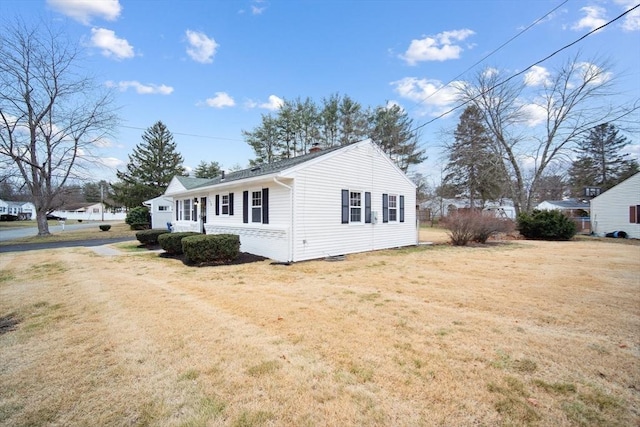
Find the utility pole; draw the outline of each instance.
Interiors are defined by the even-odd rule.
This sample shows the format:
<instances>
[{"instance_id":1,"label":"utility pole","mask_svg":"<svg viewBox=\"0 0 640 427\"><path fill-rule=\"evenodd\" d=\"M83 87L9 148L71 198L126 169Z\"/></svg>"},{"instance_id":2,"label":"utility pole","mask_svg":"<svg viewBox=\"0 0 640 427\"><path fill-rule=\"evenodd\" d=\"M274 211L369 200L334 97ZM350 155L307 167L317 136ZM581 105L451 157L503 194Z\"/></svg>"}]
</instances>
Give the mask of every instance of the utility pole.
<instances>
[{"instance_id":1,"label":"utility pole","mask_svg":"<svg viewBox=\"0 0 640 427\"><path fill-rule=\"evenodd\" d=\"M104 183L100 182L101 204L101 221L104 221L104 195L103 184Z\"/></svg>"}]
</instances>

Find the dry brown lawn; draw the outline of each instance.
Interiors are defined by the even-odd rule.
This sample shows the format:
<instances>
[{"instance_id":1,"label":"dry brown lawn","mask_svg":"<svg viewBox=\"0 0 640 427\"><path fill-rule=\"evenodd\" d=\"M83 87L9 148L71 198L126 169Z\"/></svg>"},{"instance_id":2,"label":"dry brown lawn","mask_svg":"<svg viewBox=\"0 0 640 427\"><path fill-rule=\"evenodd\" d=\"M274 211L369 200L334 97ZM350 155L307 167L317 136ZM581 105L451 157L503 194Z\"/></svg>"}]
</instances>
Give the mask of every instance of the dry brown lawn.
<instances>
[{"instance_id":1,"label":"dry brown lawn","mask_svg":"<svg viewBox=\"0 0 640 427\"><path fill-rule=\"evenodd\" d=\"M605 425L638 426L640 422L640 246L603 241L539 242L518 240L471 247L437 245L352 255L337 263L320 260L285 266L264 261L250 264L199 268L153 253L123 250L121 255L103 256L88 247L0 254L0 424L10 426L42 425L273 426L332 426ZM447 241L442 231L424 230L425 240ZM131 249L134 243L120 245L120 249Z\"/></svg>"}]
</instances>

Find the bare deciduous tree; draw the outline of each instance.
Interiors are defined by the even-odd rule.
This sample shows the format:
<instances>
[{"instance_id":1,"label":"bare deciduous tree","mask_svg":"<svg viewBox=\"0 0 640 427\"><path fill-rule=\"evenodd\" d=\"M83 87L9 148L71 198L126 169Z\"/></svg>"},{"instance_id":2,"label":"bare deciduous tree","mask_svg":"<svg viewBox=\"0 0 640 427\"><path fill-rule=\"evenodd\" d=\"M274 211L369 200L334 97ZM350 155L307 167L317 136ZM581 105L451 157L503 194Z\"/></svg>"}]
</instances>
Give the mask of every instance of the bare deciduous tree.
<instances>
[{"instance_id":1,"label":"bare deciduous tree","mask_svg":"<svg viewBox=\"0 0 640 427\"><path fill-rule=\"evenodd\" d=\"M110 93L101 90L94 80L84 75L80 67L81 59L79 45L66 38L63 32L43 23L31 27L20 21L3 24L0 30L0 157L8 159L26 184L36 209L38 235L50 234L45 216L54 208L56 197L63 189L66 183L82 172L82 168L89 166L91 154L97 142L105 137L116 121Z\"/></svg>"},{"instance_id":2,"label":"bare deciduous tree","mask_svg":"<svg viewBox=\"0 0 640 427\"><path fill-rule=\"evenodd\" d=\"M480 72L473 82L461 88L461 99L477 106L482 112L486 127L493 134L496 152L501 153L511 177L509 189L517 212L531 210L540 181L548 167L567 153L575 143L599 123L614 121L628 116L638 106L609 105L607 97L616 93L612 91L614 81L609 65L603 61L583 61L576 55L553 73L546 73L534 83L530 80L518 83L514 80L504 81L496 70L490 69ZM525 89L533 87L538 88L531 99L525 98ZM540 120L539 126L532 126L532 111Z\"/></svg>"}]
</instances>

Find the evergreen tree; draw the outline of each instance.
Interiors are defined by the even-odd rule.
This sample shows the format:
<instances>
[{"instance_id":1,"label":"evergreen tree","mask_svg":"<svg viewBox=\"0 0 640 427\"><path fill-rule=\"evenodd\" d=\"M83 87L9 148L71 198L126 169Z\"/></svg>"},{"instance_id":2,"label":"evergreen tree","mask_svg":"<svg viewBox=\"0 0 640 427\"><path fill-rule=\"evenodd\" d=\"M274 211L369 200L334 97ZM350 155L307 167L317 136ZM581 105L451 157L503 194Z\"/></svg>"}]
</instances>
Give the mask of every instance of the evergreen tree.
<instances>
[{"instance_id":1,"label":"evergreen tree","mask_svg":"<svg viewBox=\"0 0 640 427\"><path fill-rule=\"evenodd\" d=\"M120 181L113 185L116 200L128 207L140 206L143 201L156 197L163 194L172 178L176 175L186 175L182 157L176 150L176 145L173 140L172 134L162 122L158 121L151 127L146 130L142 136L143 142L138 144L131 155L125 171L117 171L117 176Z\"/></svg>"},{"instance_id":2,"label":"evergreen tree","mask_svg":"<svg viewBox=\"0 0 640 427\"><path fill-rule=\"evenodd\" d=\"M399 168L406 172L410 165L418 164L426 159L425 151L418 148L418 136L412 131L413 125L413 121L409 118L407 113L401 109L398 105L391 105L389 106L376 108L369 116L369 136L373 142L382 148L382 150L392 158Z\"/></svg>"},{"instance_id":3,"label":"evergreen tree","mask_svg":"<svg viewBox=\"0 0 640 427\"><path fill-rule=\"evenodd\" d=\"M603 123L591 129L587 137L577 143L578 156L569 169L570 182L573 194L577 196L583 194L584 186L599 186L603 191L612 187L638 171L638 162L629 158L629 154L622 154L622 150L630 143L626 138L619 134L614 125L609 123Z\"/></svg>"},{"instance_id":4,"label":"evergreen tree","mask_svg":"<svg viewBox=\"0 0 640 427\"><path fill-rule=\"evenodd\" d=\"M253 148L256 158L250 164L270 163L283 159L306 154L316 142L322 148L327 148L354 143L369 137L394 159L398 166L405 172L410 165L420 163L425 159L424 150L419 149L417 135L411 130L413 126L412 121L398 106L380 107L372 112L368 109L364 111L361 105L347 96L341 98L337 93L323 100L322 108L318 108L308 97L303 103L300 99L292 102L285 101L276 116L262 115L262 124L252 131L242 132L247 143Z\"/></svg>"},{"instance_id":5,"label":"evergreen tree","mask_svg":"<svg viewBox=\"0 0 640 427\"><path fill-rule=\"evenodd\" d=\"M492 149L492 141L489 133L482 123L482 114L476 106L469 106L464 110L454 134L455 141L447 147L448 155L448 163L445 169L446 173L444 182L457 190L458 194L464 194L469 198L471 207L475 206L475 201L480 199L482 206L488 200L497 199L500 195L503 183L505 179L504 166L501 159Z\"/></svg>"},{"instance_id":6,"label":"evergreen tree","mask_svg":"<svg viewBox=\"0 0 640 427\"><path fill-rule=\"evenodd\" d=\"M219 163L213 161L208 163L203 160L198 165L194 170L194 174L196 178L214 178L221 174L221 168Z\"/></svg>"}]
</instances>

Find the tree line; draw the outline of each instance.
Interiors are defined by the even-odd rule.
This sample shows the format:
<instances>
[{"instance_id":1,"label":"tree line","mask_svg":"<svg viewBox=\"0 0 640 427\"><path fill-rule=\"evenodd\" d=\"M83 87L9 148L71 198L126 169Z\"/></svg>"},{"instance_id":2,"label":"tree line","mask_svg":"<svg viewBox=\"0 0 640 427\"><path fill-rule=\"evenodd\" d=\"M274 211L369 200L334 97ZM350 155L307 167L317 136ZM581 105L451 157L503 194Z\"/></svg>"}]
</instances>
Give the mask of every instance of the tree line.
<instances>
[{"instance_id":1,"label":"tree line","mask_svg":"<svg viewBox=\"0 0 640 427\"><path fill-rule=\"evenodd\" d=\"M275 114L264 114L261 119L261 123L252 130L243 130L242 134L246 141L253 149L256 157L249 164L271 163L280 160L307 154L312 147L323 149L351 144L369 138L391 157L401 170L406 172L410 166L418 164L426 159L425 150L420 147L418 134L414 130L414 122L403 109L394 103L367 109L347 95L333 94L321 100L320 105L308 97L305 99L285 100Z\"/></svg>"}]
</instances>

